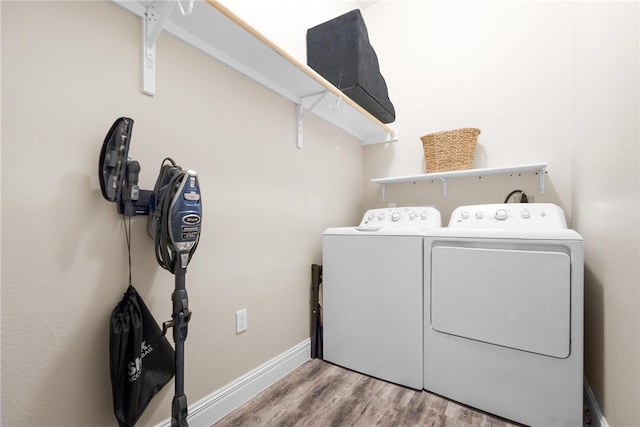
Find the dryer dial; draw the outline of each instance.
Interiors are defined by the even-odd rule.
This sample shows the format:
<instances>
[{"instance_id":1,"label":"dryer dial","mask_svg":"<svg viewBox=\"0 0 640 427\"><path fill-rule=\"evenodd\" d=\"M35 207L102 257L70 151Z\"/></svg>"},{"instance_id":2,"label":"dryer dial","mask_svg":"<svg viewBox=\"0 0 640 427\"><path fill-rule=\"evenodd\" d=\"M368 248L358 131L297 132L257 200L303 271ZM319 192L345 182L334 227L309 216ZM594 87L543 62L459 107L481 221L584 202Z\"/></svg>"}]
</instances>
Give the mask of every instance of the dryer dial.
<instances>
[{"instance_id":1,"label":"dryer dial","mask_svg":"<svg viewBox=\"0 0 640 427\"><path fill-rule=\"evenodd\" d=\"M502 221L506 220L508 218L508 214L506 210L504 209L498 209L495 213L494 215L495 219Z\"/></svg>"}]
</instances>

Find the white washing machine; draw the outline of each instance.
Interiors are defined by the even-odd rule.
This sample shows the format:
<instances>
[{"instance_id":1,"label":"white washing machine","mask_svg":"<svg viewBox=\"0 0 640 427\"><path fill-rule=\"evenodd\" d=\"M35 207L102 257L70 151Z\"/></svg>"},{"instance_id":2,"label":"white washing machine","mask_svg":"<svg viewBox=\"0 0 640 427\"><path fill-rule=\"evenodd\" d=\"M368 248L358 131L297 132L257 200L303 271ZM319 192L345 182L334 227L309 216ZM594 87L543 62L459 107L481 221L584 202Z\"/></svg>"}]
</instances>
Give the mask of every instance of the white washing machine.
<instances>
[{"instance_id":1,"label":"white washing machine","mask_svg":"<svg viewBox=\"0 0 640 427\"><path fill-rule=\"evenodd\" d=\"M425 237L425 257L431 260L425 264L424 388L472 407L524 424L538 426L582 426L583 363L583 239L578 233L567 228L563 210L554 204L500 204L459 207L453 212L448 227L436 230Z\"/></svg>"},{"instance_id":2,"label":"white washing machine","mask_svg":"<svg viewBox=\"0 0 640 427\"><path fill-rule=\"evenodd\" d=\"M441 226L441 213L432 207L372 209L366 212L359 226L327 229L323 235L323 359L333 363L381 379L416 389L423 389L423 236L430 230Z\"/></svg>"}]
</instances>

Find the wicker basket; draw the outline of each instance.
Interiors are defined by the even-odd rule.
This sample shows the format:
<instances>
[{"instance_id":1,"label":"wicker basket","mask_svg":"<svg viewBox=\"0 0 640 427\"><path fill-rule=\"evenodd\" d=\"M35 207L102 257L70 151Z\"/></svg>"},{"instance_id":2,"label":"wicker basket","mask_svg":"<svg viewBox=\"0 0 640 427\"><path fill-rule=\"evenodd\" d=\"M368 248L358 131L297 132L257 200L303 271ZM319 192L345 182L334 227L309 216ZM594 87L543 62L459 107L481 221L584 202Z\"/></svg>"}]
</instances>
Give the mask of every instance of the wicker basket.
<instances>
[{"instance_id":1,"label":"wicker basket","mask_svg":"<svg viewBox=\"0 0 640 427\"><path fill-rule=\"evenodd\" d=\"M425 160L425 169L427 173L471 169L478 136L481 132L478 128L463 128L452 130L439 132L425 135L420 138L423 144Z\"/></svg>"}]
</instances>

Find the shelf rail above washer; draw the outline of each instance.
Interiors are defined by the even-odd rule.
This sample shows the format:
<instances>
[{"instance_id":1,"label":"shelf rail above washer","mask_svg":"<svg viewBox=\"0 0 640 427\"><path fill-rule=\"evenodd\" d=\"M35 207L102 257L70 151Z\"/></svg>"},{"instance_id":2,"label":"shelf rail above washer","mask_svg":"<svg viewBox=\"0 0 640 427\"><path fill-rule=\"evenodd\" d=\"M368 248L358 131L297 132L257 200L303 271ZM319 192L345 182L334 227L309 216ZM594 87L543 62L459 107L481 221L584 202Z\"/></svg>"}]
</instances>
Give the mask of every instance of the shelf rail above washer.
<instances>
[{"instance_id":1,"label":"shelf rail above washer","mask_svg":"<svg viewBox=\"0 0 640 427\"><path fill-rule=\"evenodd\" d=\"M453 178L459 178L476 176L478 177L494 175L534 172L539 175L538 188L539 194L544 194L544 185L546 170L548 163L538 163L507 167L483 168L454 171L432 173L394 177L370 179L372 182L380 185L382 200L385 201L387 184L409 183L413 183L425 181L432 181L441 180L443 187L443 197L447 198L447 180Z\"/></svg>"}]
</instances>

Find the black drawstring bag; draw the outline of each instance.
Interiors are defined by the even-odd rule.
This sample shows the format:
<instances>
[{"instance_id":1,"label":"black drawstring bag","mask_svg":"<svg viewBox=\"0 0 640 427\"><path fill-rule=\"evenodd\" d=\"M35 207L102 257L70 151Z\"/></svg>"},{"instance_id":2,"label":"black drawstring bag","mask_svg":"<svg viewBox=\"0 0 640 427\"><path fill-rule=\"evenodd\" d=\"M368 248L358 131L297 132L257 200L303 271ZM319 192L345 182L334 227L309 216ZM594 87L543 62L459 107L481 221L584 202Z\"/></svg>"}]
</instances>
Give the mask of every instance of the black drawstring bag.
<instances>
[{"instance_id":1,"label":"black drawstring bag","mask_svg":"<svg viewBox=\"0 0 640 427\"><path fill-rule=\"evenodd\" d=\"M137 422L151 400L174 375L175 369L175 353L168 340L163 336L160 328L134 287L130 284L122 300L113 310L110 321L110 366L114 411L120 427L131 427Z\"/></svg>"}]
</instances>

